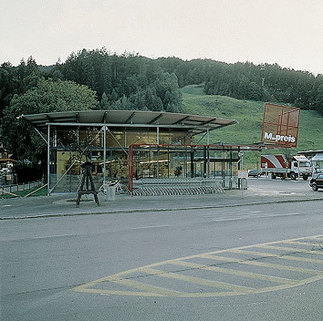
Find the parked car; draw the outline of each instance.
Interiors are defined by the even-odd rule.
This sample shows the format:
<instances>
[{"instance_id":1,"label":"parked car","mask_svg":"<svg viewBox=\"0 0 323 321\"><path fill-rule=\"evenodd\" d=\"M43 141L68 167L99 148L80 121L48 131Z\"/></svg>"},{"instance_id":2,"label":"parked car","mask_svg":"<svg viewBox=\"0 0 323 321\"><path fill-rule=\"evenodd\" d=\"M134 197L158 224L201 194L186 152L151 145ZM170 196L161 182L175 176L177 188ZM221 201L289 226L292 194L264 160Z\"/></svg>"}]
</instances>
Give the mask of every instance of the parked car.
<instances>
[{"instance_id":1,"label":"parked car","mask_svg":"<svg viewBox=\"0 0 323 321\"><path fill-rule=\"evenodd\" d=\"M260 171L251 169L252 170L248 170L248 177L258 177L262 174L261 173Z\"/></svg>"},{"instance_id":2,"label":"parked car","mask_svg":"<svg viewBox=\"0 0 323 321\"><path fill-rule=\"evenodd\" d=\"M309 183L313 190L313 191L317 191L319 187L320 188L323 188L323 172L319 172L321 173L317 173L313 174L313 175Z\"/></svg>"}]
</instances>

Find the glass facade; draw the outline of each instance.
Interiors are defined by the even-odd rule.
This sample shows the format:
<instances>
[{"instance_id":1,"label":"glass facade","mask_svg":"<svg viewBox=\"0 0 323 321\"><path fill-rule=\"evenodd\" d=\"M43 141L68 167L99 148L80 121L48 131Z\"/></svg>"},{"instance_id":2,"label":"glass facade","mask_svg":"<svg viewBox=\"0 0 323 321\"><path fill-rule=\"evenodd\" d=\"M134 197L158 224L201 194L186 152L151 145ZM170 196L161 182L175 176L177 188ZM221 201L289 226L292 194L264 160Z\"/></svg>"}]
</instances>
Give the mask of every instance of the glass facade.
<instances>
[{"instance_id":1,"label":"glass facade","mask_svg":"<svg viewBox=\"0 0 323 321\"><path fill-rule=\"evenodd\" d=\"M192 145L192 137L187 131L173 131L169 129L157 130L153 128L139 128L128 130L106 130L106 137L103 129L93 127L67 128L59 126L51 129L50 145L49 188L50 192L76 192L81 181L82 172L80 164L89 160L93 165L92 176L97 189L106 181L113 180L119 180L126 185L138 180L149 179L179 179L183 180L204 179L221 181L222 188L238 188L237 174L239 161L238 151L209 145Z\"/></svg>"}]
</instances>

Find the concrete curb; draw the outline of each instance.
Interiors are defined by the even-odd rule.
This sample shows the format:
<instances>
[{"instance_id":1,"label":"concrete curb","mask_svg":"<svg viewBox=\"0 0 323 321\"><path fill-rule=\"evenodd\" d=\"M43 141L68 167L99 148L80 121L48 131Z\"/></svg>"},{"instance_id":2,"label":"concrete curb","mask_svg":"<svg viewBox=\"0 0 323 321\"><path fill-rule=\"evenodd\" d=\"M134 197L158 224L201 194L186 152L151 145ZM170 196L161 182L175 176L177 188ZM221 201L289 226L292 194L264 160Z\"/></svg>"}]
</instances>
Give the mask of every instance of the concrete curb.
<instances>
[{"instance_id":1,"label":"concrete curb","mask_svg":"<svg viewBox=\"0 0 323 321\"><path fill-rule=\"evenodd\" d=\"M178 208L159 208L137 209L126 209L107 211L89 212L54 214L32 215L24 216L0 217L0 221L8 220L31 219L47 218L64 217L76 216L95 215L101 215L116 214L129 213L130 210L132 213L147 212L164 212L168 211L170 212L190 210L199 210L204 209L236 207L248 206L252 206L272 204L293 203L307 202L316 201L323 201L323 198L315 198L311 199L285 200L266 201L243 203L238 203L217 205L199 206L194 206Z\"/></svg>"}]
</instances>

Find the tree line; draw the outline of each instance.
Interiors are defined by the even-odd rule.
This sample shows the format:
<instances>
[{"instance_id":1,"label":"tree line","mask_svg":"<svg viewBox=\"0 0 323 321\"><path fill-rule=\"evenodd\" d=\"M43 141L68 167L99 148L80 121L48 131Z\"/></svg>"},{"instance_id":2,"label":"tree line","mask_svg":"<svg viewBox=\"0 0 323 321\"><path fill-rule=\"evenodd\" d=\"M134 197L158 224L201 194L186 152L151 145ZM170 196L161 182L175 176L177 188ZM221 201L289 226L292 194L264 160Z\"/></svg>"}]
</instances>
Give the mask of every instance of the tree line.
<instances>
[{"instance_id":1,"label":"tree line","mask_svg":"<svg viewBox=\"0 0 323 321\"><path fill-rule=\"evenodd\" d=\"M84 50L70 56L65 63L56 65L51 71L51 75L62 79L71 80L77 83L86 85L97 93L100 103L98 108L135 109L162 110L176 112L181 112L181 94L179 89L187 85L204 83L204 92L209 95L220 95L247 100L266 101L287 104L306 109L313 109L323 114L323 75L320 74L316 76L309 72L280 67L278 64L264 64L258 65L248 62L231 64L207 59L196 59L187 61L174 57L151 59L138 55L126 53L118 56L110 53L105 48L90 51Z\"/></svg>"},{"instance_id":2,"label":"tree line","mask_svg":"<svg viewBox=\"0 0 323 321\"><path fill-rule=\"evenodd\" d=\"M85 85L96 93L97 104L94 108L109 109L133 109L181 112L181 95L180 88L187 85L204 83L204 92L209 95L223 95L239 99L265 101L289 104L305 109L314 109L323 114L323 75L316 76L309 72L283 68L276 64L268 64L256 65L249 62L232 64L206 59L196 59L187 61L174 57L152 59L135 54L125 53L121 55L112 54L106 48L92 50L82 50L69 56L65 62L50 66L39 66L31 56L26 62L22 60L16 68L9 63L3 63L0 67L0 115L2 115L4 108L9 105L15 95L22 95L32 88L37 87L39 78L66 81L72 81L80 85Z\"/></svg>"},{"instance_id":3,"label":"tree line","mask_svg":"<svg viewBox=\"0 0 323 321\"><path fill-rule=\"evenodd\" d=\"M221 95L246 100L266 101L274 103L279 103L292 105L304 109L313 109L323 114L323 74L316 75L306 71L299 71L289 68L283 68L277 64L262 64L258 65L248 62L231 64L207 59L197 59L189 61L184 61L178 58L173 57L157 59L157 63L166 71L171 73L175 73L178 79L180 87L191 84L199 84L204 83L204 92L209 95Z\"/></svg>"}]
</instances>

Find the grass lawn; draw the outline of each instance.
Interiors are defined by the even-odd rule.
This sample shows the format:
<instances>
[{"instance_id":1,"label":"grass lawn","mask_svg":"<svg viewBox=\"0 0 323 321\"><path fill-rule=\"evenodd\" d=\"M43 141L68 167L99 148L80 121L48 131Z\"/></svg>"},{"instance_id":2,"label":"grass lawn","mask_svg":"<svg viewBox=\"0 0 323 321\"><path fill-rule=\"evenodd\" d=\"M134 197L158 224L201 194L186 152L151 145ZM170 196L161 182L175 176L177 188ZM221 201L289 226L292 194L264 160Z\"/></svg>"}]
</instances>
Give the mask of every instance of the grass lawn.
<instances>
[{"instance_id":1,"label":"grass lawn","mask_svg":"<svg viewBox=\"0 0 323 321\"><path fill-rule=\"evenodd\" d=\"M215 95L204 95L202 85L192 85L182 88L183 100L183 112L186 113L211 116L222 118L234 119L238 121L238 124L210 132L210 143L220 143L218 142L237 144L247 144L261 142L261 133L264 102L240 100L228 97ZM297 148L291 149L284 149L265 151L263 153L285 154L288 156L296 154L299 150L323 149L323 117L315 111L309 110L301 110L299 131ZM244 158L246 168L257 168L259 165L261 153L255 152L247 152ZM199 142L202 144L206 143L206 137ZM195 141L198 142L201 136L196 136Z\"/></svg>"}]
</instances>

